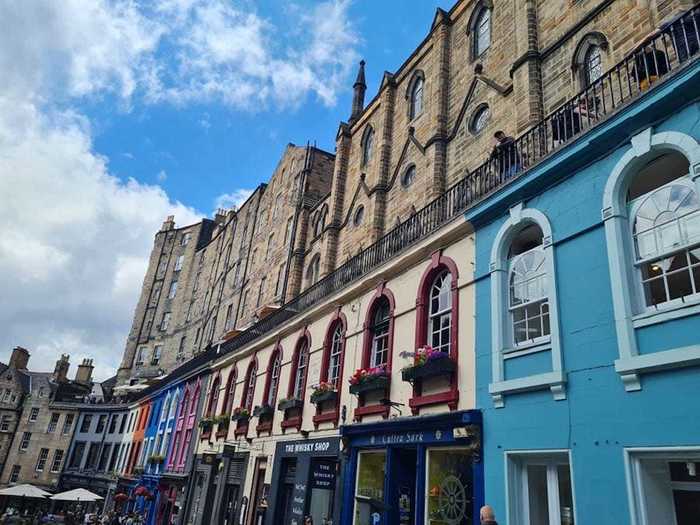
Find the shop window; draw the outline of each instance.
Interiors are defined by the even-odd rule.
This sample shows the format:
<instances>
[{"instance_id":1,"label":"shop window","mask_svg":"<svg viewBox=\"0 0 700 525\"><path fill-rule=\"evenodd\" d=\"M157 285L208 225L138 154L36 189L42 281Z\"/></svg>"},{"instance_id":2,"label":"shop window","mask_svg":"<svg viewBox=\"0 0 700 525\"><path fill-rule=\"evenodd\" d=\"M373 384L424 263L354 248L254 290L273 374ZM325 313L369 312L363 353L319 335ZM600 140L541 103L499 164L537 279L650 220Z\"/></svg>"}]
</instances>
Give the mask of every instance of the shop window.
<instances>
[{"instance_id":1,"label":"shop window","mask_svg":"<svg viewBox=\"0 0 700 525\"><path fill-rule=\"evenodd\" d=\"M426 523L430 525L471 525L473 513L473 490L472 457L470 450L450 448L451 449L427 449L427 483L425 499Z\"/></svg>"},{"instance_id":2,"label":"shop window","mask_svg":"<svg viewBox=\"0 0 700 525\"><path fill-rule=\"evenodd\" d=\"M509 499L508 522L514 525L575 525L575 512L568 452L546 454L536 453L526 453L508 454L508 474L509 494L514 495Z\"/></svg>"},{"instance_id":3,"label":"shop window","mask_svg":"<svg viewBox=\"0 0 700 525\"><path fill-rule=\"evenodd\" d=\"M376 503L383 504L384 498L384 486L386 474L386 451L363 451L358 454L358 462L355 493L355 500L354 525L370 523L375 523L379 522L373 519L374 514L382 514Z\"/></svg>"},{"instance_id":4,"label":"shop window","mask_svg":"<svg viewBox=\"0 0 700 525\"><path fill-rule=\"evenodd\" d=\"M333 515L333 508L335 489L335 478L338 467L337 461L325 459L313 459L311 462L311 472L310 493L308 514L311 518L311 523L318 523L322 524L331 523Z\"/></svg>"},{"instance_id":5,"label":"shop window","mask_svg":"<svg viewBox=\"0 0 700 525\"><path fill-rule=\"evenodd\" d=\"M678 452L662 450L636 451L629 453L628 475L632 480L631 486L633 491L633 512L639 525L651 525L657 523L665 523L671 525L693 525L700 514L700 450Z\"/></svg>"}]
</instances>

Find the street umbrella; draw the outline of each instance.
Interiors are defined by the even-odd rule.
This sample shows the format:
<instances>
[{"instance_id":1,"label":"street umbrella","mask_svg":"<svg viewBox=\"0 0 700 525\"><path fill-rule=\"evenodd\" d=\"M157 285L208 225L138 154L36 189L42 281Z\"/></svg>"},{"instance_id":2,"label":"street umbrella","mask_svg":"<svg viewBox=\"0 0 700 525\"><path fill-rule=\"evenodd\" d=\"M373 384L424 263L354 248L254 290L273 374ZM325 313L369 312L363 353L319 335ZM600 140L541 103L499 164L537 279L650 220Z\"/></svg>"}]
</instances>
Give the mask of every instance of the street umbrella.
<instances>
[{"instance_id":1,"label":"street umbrella","mask_svg":"<svg viewBox=\"0 0 700 525\"><path fill-rule=\"evenodd\" d=\"M51 500L67 501L90 502L98 501L103 499L102 497L87 490L82 488L78 488L57 494L50 497Z\"/></svg>"},{"instance_id":2,"label":"street umbrella","mask_svg":"<svg viewBox=\"0 0 700 525\"><path fill-rule=\"evenodd\" d=\"M51 495L50 493L30 484L20 484L0 490L0 496L12 496L34 498L43 498Z\"/></svg>"}]
</instances>

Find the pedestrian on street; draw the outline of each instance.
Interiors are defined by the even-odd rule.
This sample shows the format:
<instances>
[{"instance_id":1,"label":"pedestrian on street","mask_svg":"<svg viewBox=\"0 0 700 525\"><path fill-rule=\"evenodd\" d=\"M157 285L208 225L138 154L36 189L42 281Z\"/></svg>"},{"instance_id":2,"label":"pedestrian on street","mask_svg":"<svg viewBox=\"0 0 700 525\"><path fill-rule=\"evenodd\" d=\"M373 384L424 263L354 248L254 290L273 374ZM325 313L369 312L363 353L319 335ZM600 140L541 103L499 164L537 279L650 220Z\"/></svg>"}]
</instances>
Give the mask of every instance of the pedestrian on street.
<instances>
[{"instance_id":1,"label":"pedestrian on street","mask_svg":"<svg viewBox=\"0 0 700 525\"><path fill-rule=\"evenodd\" d=\"M495 514L493 508L489 505L483 505L480 510L480 521L481 525L498 525L495 518Z\"/></svg>"}]
</instances>

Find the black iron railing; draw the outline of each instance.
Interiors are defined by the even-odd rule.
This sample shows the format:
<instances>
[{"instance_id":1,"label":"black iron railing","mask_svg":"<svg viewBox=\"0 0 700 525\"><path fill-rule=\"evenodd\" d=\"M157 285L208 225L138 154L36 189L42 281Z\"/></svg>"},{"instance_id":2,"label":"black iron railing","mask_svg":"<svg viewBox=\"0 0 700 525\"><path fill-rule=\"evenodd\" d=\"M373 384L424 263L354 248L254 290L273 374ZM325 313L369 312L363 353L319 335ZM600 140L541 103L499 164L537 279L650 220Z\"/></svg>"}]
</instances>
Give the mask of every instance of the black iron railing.
<instances>
[{"instance_id":1,"label":"black iron railing","mask_svg":"<svg viewBox=\"0 0 700 525\"><path fill-rule=\"evenodd\" d=\"M463 213L471 206L506 184L563 145L569 142L651 88L698 56L700 37L700 7L695 7L665 26L648 38L634 51L554 112L517 139L505 139L495 148L489 159L432 202L331 273L284 305L277 311L222 345L221 354L236 350L276 328L297 314L302 312L370 272Z\"/></svg>"}]
</instances>

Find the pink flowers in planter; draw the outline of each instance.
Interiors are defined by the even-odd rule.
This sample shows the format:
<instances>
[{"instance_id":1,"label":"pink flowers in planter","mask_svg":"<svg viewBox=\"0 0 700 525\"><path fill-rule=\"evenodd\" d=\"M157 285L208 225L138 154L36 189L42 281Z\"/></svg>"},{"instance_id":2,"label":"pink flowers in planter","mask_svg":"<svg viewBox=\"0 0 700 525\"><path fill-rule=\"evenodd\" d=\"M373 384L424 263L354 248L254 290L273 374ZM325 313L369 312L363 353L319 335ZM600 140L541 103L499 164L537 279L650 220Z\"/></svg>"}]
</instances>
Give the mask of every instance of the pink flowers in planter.
<instances>
[{"instance_id":1,"label":"pink flowers in planter","mask_svg":"<svg viewBox=\"0 0 700 525\"><path fill-rule=\"evenodd\" d=\"M427 345L416 350L415 355L414 362L414 366L424 366L427 362L435 360L449 357L449 355L445 352L434 349L431 345Z\"/></svg>"},{"instance_id":2,"label":"pink flowers in planter","mask_svg":"<svg viewBox=\"0 0 700 525\"><path fill-rule=\"evenodd\" d=\"M353 375L349 379L350 385L355 385L376 379L380 377L386 377L389 375L388 370L386 365L381 365L377 367L363 368L357 369Z\"/></svg>"}]
</instances>

